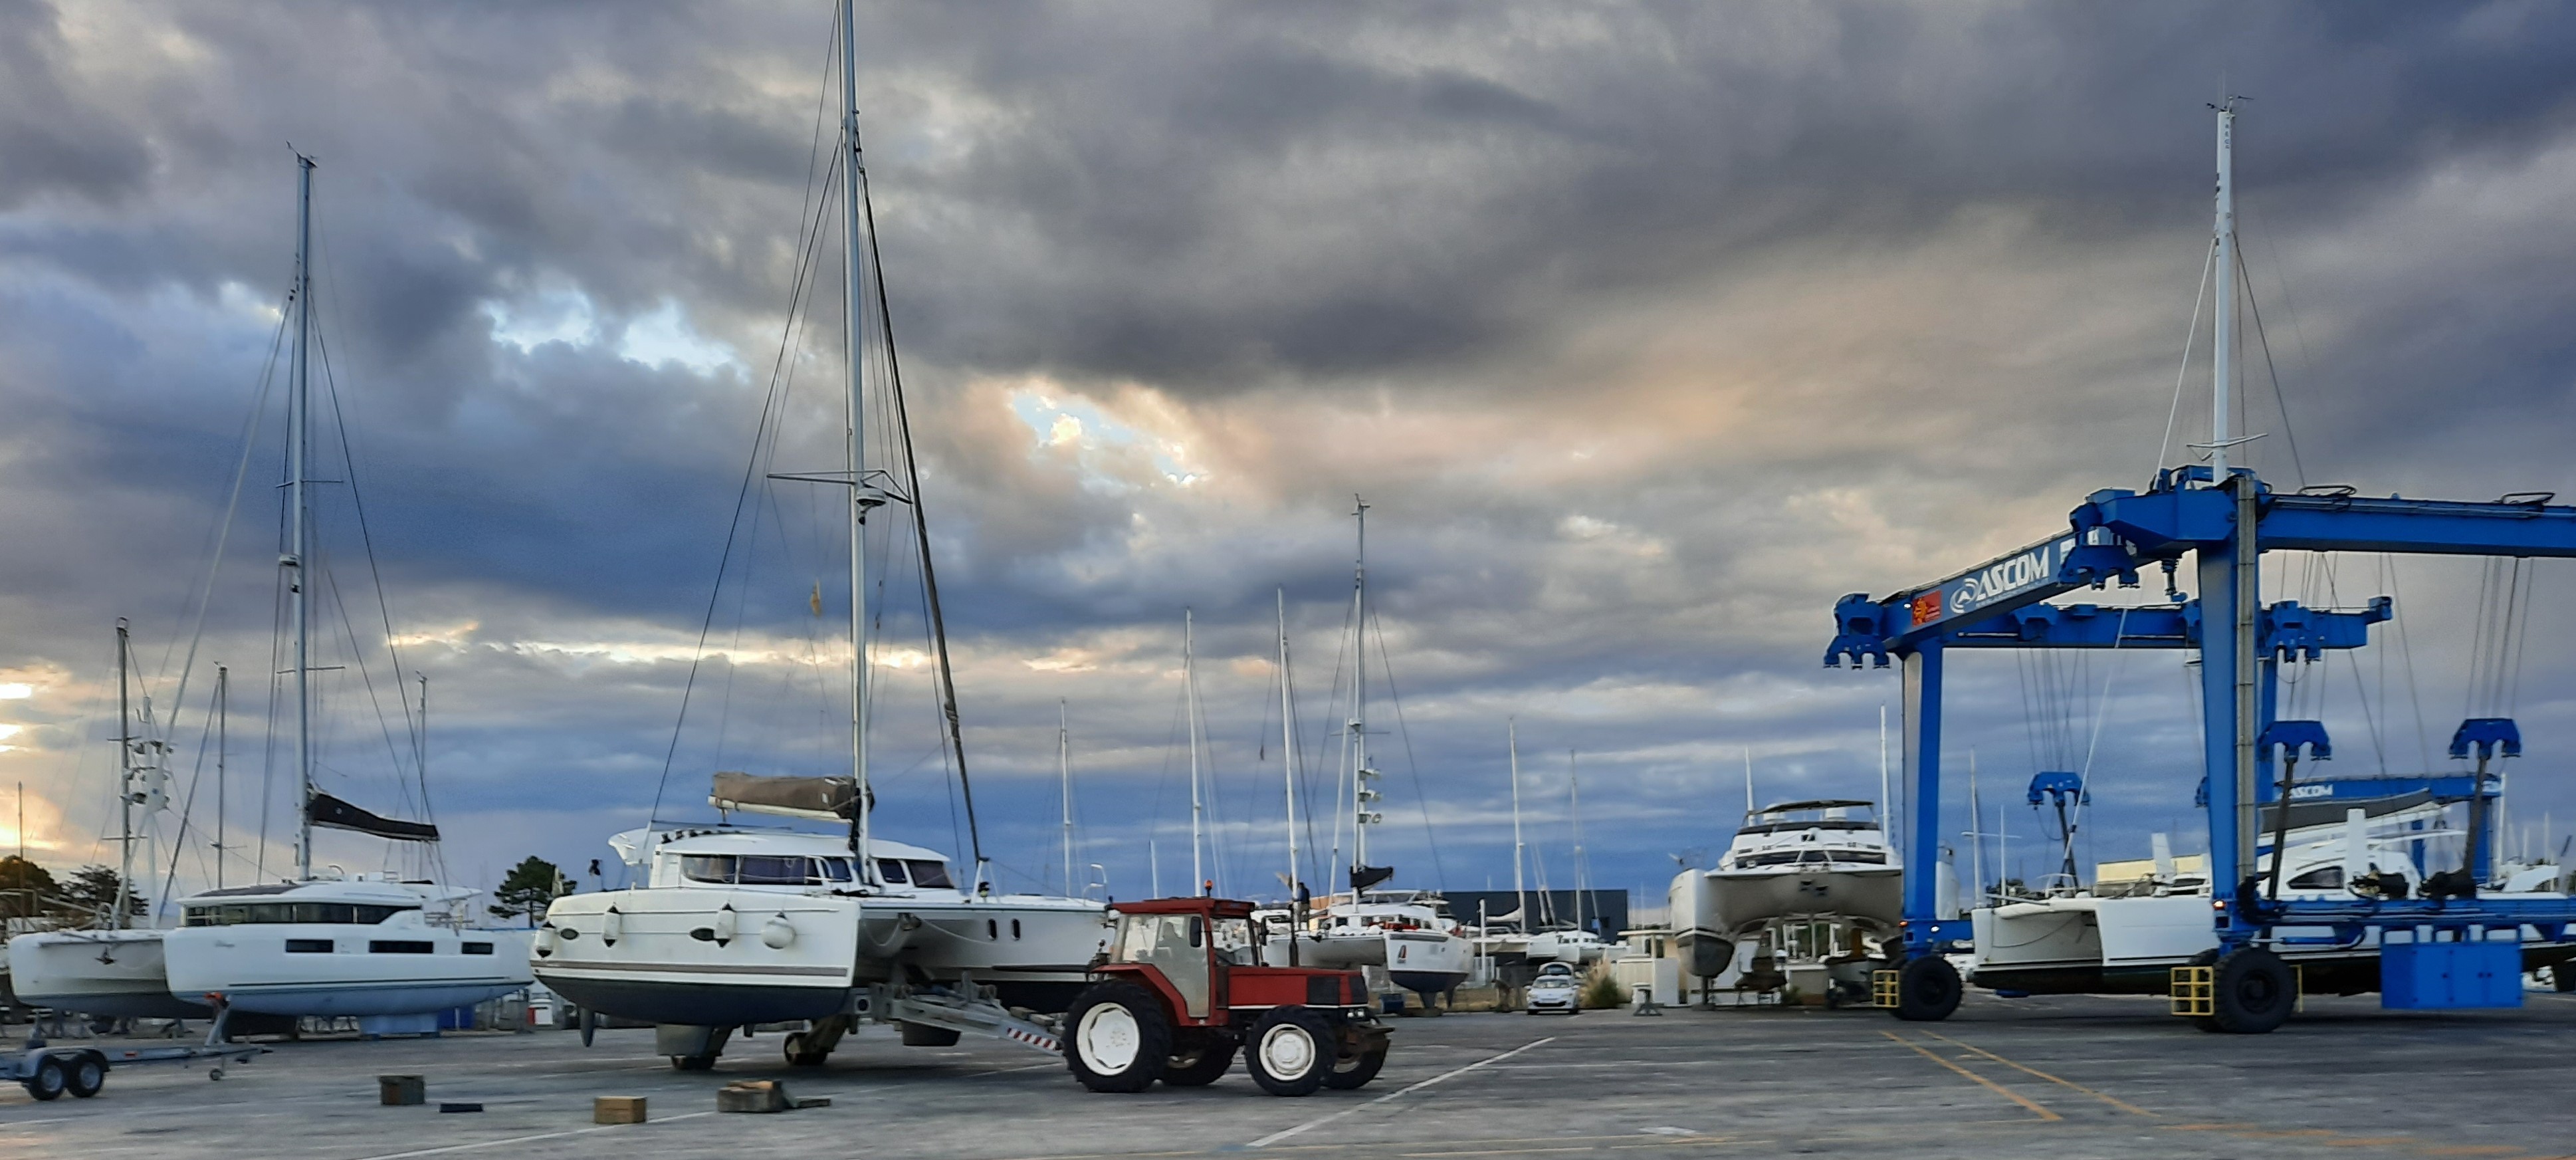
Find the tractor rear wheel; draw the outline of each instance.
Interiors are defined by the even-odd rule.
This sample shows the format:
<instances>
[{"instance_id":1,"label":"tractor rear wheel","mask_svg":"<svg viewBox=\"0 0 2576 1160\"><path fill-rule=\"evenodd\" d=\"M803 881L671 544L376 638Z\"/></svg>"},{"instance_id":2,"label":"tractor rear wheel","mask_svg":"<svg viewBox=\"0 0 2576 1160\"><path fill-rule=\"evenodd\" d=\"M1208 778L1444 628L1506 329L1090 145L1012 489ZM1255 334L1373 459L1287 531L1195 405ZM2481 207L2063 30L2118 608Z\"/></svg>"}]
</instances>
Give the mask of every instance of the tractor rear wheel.
<instances>
[{"instance_id":1,"label":"tractor rear wheel","mask_svg":"<svg viewBox=\"0 0 2576 1160\"><path fill-rule=\"evenodd\" d=\"M1337 1090L1353 1090L1364 1086L1375 1078L1381 1069L1387 1056L1389 1045L1384 1039L1379 1039L1370 1046L1357 1054L1337 1058L1323 1080L1324 1086Z\"/></svg>"},{"instance_id":2,"label":"tractor rear wheel","mask_svg":"<svg viewBox=\"0 0 2576 1160\"><path fill-rule=\"evenodd\" d=\"M1337 1058L1337 1036L1323 1016L1307 1007L1293 1005L1274 1008L1255 1023L1248 1037L1245 1052L1247 1067L1257 1084L1273 1096L1306 1096L1322 1087Z\"/></svg>"},{"instance_id":3,"label":"tractor rear wheel","mask_svg":"<svg viewBox=\"0 0 2576 1160\"><path fill-rule=\"evenodd\" d=\"M1182 1087L1204 1086L1213 1083L1231 1070L1239 1046L1233 1039L1220 1035L1202 1033L1182 1037L1176 1044L1161 1078L1167 1086Z\"/></svg>"},{"instance_id":4,"label":"tractor rear wheel","mask_svg":"<svg viewBox=\"0 0 2576 1160\"><path fill-rule=\"evenodd\" d=\"M1124 982L1103 982L1083 991L1067 1014L1063 1049L1070 1071L1089 1091L1130 1094L1144 1091L1166 1072L1172 1051L1172 1027L1158 999L1141 988Z\"/></svg>"}]
</instances>

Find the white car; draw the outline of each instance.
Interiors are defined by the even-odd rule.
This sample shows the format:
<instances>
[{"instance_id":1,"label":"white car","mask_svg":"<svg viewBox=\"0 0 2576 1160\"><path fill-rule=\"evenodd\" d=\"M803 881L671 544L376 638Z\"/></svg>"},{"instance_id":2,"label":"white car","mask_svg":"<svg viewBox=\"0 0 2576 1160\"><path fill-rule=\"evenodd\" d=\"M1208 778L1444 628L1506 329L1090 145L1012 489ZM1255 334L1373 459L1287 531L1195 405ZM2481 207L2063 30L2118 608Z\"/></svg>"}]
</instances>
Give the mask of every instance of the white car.
<instances>
[{"instance_id":1,"label":"white car","mask_svg":"<svg viewBox=\"0 0 2576 1160\"><path fill-rule=\"evenodd\" d=\"M1569 966L1562 963L1552 963L1542 968L1527 990L1525 1010L1532 1015L1559 1011L1570 1016L1579 1010L1582 983Z\"/></svg>"}]
</instances>

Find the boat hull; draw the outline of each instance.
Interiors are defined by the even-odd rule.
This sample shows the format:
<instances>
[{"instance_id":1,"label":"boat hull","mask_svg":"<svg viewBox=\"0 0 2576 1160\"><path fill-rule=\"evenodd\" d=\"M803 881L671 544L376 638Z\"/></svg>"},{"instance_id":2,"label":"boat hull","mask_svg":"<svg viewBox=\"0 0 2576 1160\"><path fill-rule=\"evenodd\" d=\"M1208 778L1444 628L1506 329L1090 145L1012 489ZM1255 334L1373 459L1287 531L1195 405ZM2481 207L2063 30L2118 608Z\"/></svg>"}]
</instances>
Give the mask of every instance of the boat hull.
<instances>
[{"instance_id":1,"label":"boat hull","mask_svg":"<svg viewBox=\"0 0 2576 1160\"><path fill-rule=\"evenodd\" d=\"M1798 919L1830 919L1847 921L1882 931L1896 928L1902 913L1901 868L1877 867L1821 869L1767 867L1749 870L1706 871L1707 888L1691 928L1738 937L1779 921Z\"/></svg>"},{"instance_id":2,"label":"boat hull","mask_svg":"<svg viewBox=\"0 0 2576 1160\"><path fill-rule=\"evenodd\" d=\"M1090 963L1106 943L1102 906L1073 899L974 896L939 899L698 887L658 887L561 898L547 911L547 932L535 943L534 977L576 1004L603 1014L663 1024L725 1026L822 1018L848 1009L854 988L901 978L990 986L1002 1003L1044 1012L1064 1011L1086 983ZM783 925L793 937L771 939L772 923Z\"/></svg>"},{"instance_id":3,"label":"boat hull","mask_svg":"<svg viewBox=\"0 0 2576 1160\"><path fill-rule=\"evenodd\" d=\"M175 997L167 977L165 936L172 932L160 930L119 930L111 931L57 931L21 935L8 942L11 987L22 1004L108 1018L195 1018L212 1016L207 1004Z\"/></svg>"},{"instance_id":4,"label":"boat hull","mask_svg":"<svg viewBox=\"0 0 2576 1160\"><path fill-rule=\"evenodd\" d=\"M533 932L457 930L419 925L289 924L200 925L166 932L167 991L180 995L220 994L237 1011L280 1016L349 1017L421 1014L472 1005L529 986L528 947ZM466 954L468 944L489 949Z\"/></svg>"},{"instance_id":5,"label":"boat hull","mask_svg":"<svg viewBox=\"0 0 2576 1160\"><path fill-rule=\"evenodd\" d=\"M1389 979L1398 987L1426 996L1448 993L1464 983L1471 973L1473 945L1468 939L1438 931L1411 931L1385 930L1383 954Z\"/></svg>"},{"instance_id":6,"label":"boat hull","mask_svg":"<svg viewBox=\"0 0 2576 1160\"><path fill-rule=\"evenodd\" d=\"M1979 909L1972 914L1976 948L1968 978L1976 986L2035 994L2162 994L2168 990L2171 969L2218 945L2206 894L2131 898L2072 897L2035 900ZM2279 947L2282 960L2300 969L2304 989L2317 993L2361 994L2379 989L2378 942L2374 931L2357 947ZM2522 948L2525 970L2576 960L2576 943L2542 940L2527 929ZM2284 927L2278 933L2293 937L2326 934L2323 929Z\"/></svg>"}]
</instances>

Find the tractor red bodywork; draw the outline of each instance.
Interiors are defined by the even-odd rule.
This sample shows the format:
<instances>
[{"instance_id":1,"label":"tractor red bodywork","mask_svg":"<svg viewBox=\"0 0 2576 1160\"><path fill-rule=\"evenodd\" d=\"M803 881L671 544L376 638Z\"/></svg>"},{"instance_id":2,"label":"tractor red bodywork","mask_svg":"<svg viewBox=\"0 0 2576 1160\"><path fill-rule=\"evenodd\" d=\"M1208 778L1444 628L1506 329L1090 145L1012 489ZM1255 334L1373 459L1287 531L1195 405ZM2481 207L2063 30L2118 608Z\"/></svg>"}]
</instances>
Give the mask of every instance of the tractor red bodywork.
<instances>
[{"instance_id":1,"label":"tractor red bodywork","mask_svg":"<svg viewBox=\"0 0 2576 1160\"><path fill-rule=\"evenodd\" d=\"M1225 1027L1248 1023L1273 1007L1299 1005L1322 1010L1365 1010L1370 1000L1365 981L1360 972L1320 968L1246 965L1226 959L1214 934L1222 921L1249 923L1254 905L1239 900L1187 897L1115 903L1111 908L1118 915L1163 915L1197 919L1197 950L1201 953L1208 993L1203 1012L1193 1012L1190 997L1167 973L1166 965L1119 961L1114 945L1109 960L1092 967L1095 977L1122 979L1145 987L1161 998L1177 1027Z\"/></svg>"}]
</instances>

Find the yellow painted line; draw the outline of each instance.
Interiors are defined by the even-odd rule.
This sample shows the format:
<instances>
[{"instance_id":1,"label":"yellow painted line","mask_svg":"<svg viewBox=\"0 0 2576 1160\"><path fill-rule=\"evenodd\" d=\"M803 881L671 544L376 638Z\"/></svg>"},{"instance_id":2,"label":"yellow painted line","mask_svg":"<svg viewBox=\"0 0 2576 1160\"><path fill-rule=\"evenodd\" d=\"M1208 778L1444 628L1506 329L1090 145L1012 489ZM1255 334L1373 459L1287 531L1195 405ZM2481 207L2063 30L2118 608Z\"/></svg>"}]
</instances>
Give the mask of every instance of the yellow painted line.
<instances>
[{"instance_id":1,"label":"yellow painted line","mask_svg":"<svg viewBox=\"0 0 2576 1160\"><path fill-rule=\"evenodd\" d=\"M1925 1030L1923 1034L2034 1076L2064 1086L2092 1097L2123 1111L2139 1116L2153 1118L2156 1114L2122 1100L2086 1086L2014 1061L1987 1050Z\"/></svg>"},{"instance_id":2,"label":"yellow painted line","mask_svg":"<svg viewBox=\"0 0 2576 1160\"><path fill-rule=\"evenodd\" d=\"M2396 1137L2340 1137L2322 1142L2330 1146L2341 1147L2388 1147L2408 1145L2418 1142L2410 1137L2398 1136Z\"/></svg>"},{"instance_id":3,"label":"yellow painted line","mask_svg":"<svg viewBox=\"0 0 2576 1160\"><path fill-rule=\"evenodd\" d=\"M2489 1145L2447 1145L2423 1147L2422 1151L2434 1155L2457 1156L2492 1155L2506 1155L2524 1151L2520 1147Z\"/></svg>"},{"instance_id":4,"label":"yellow painted line","mask_svg":"<svg viewBox=\"0 0 2576 1160\"><path fill-rule=\"evenodd\" d=\"M2226 1131L2230 1132L2251 1130L2255 1129L2255 1125L2243 1124L2199 1123L2166 1125L2170 1130L2189 1131Z\"/></svg>"},{"instance_id":5,"label":"yellow painted line","mask_svg":"<svg viewBox=\"0 0 2576 1160\"><path fill-rule=\"evenodd\" d=\"M2063 1120L2062 1116L1985 1077L1883 1029L1880 1033L1889 1039L1994 1092L2031 1111L2045 1121Z\"/></svg>"}]
</instances>

